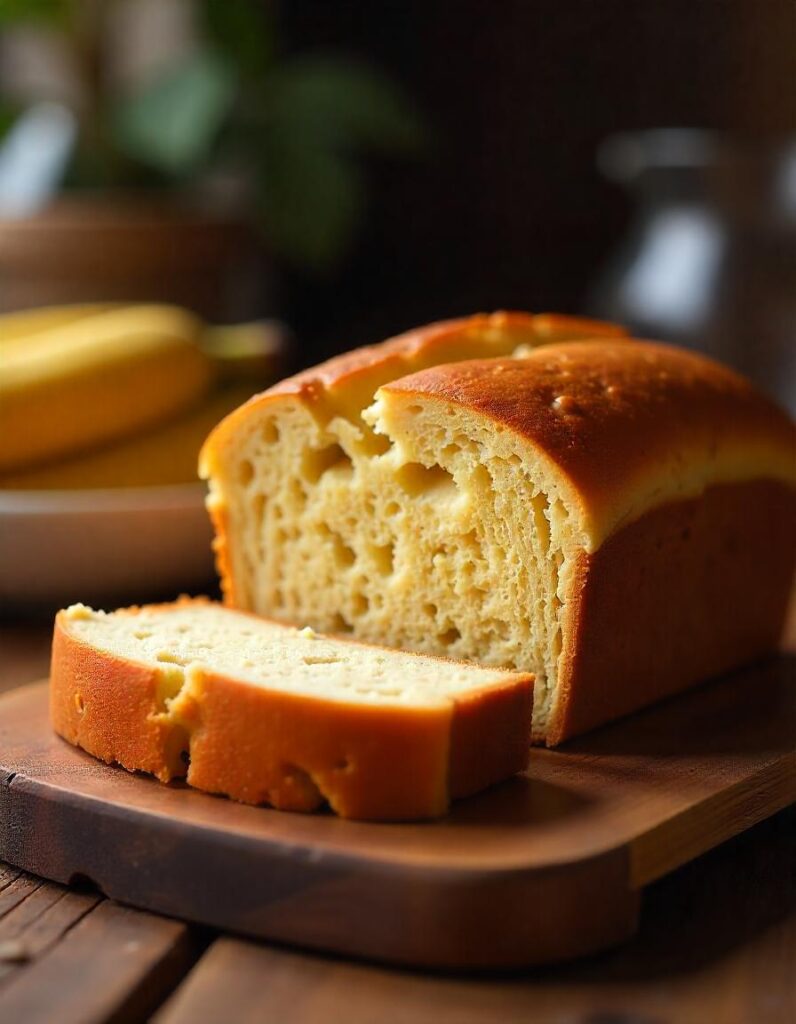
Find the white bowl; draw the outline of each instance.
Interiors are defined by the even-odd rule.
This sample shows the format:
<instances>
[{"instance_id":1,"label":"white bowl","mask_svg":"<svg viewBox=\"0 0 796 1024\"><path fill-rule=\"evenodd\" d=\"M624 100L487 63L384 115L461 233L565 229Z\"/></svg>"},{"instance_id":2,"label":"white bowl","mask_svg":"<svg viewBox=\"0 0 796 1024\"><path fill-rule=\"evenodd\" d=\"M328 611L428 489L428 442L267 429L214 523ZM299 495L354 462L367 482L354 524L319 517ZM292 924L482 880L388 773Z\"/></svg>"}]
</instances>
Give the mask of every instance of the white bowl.
<instances>
[{"instance_id":1,"label":"white bowl","mask_svg":"<svg viewBox=\"0 0 796 1024\"><path fill-rule=\"evenodd\" d=\"M210 523L204 505L204 484L70 491L0 491L0 606L7 608L36 604L63 604L78 601L140 601L155 596L206 588L213 578Z\"/></svg>"}]
</instances>

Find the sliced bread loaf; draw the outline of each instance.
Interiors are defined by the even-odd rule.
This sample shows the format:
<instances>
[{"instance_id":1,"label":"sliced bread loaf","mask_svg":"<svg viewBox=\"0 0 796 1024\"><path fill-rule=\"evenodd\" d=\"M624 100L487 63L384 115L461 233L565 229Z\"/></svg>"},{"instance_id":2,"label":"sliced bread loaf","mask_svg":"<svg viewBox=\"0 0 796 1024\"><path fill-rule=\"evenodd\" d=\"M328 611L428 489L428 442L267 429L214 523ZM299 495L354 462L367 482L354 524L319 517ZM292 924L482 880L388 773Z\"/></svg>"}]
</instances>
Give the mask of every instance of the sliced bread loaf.
<instances>
[{"instance_id":1,"label":"sliced bread loaf","mask_svg":"<svg viewBox=\"0 0 796 1024\"><path fill-rule=\"evenodd\" d=\"M524 769L527 761L533 677L329 638L231 610L210 602L185 600L173 604L126 609L108 614L77 605L59 613L55 622L51 682L51 719L58 734L104 761L155 774L162 781L184 776L196 788L286 810L313 811L326 801L342 817L377 820L423 819L443 814L452 798L468 795Z\"/></svg>"},{"instance_id":2,"label":"sliced bread loaf","mask_svg":"<svg viewBox=\"0 0 796 1024\"><path fill-rule=\"evenodd\" d=\"M233 413L214 430L202 453L202 472L210 481L209 507L216 526L217 558L227 601L238 607L378 643L535 672L534 740L551 745L758 656L776 646L787 604L796 552L796 436L790 419L741 377L707 358L674 347L612 338L559 341L563 334L534 339L535 318L514 314L433 326L387 343L345 355L276 386Z\"/></svg>"}]
</instances>

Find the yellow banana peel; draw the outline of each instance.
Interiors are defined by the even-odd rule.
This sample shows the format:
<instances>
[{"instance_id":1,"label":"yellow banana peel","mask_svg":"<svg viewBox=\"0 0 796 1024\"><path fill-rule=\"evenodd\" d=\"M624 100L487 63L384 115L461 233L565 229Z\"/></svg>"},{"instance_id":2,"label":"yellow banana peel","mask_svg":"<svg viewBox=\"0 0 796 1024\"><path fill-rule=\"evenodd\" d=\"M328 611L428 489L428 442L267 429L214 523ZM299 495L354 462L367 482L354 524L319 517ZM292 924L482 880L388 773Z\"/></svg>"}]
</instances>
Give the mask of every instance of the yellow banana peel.
<instances>
[{"instance_id":1,"label":"yellow banana peel","mask_svg":"<svg viewBox=\"0 0 796 1024\"><path fill-rule=\"evenodd\" d=\"M21 490L62 490L151 486L196 482L199 449L210 431L218 421L251 396L254 390L252 386L239 385L221 390L207 398L199 407L182 414L169 422L133 437L89 453L52 464L0 475L0 489Z\"/></svg>"},{"instance_id":2,"label":"yellow banana peel","mask_svg":"<svg viewBox=\"0 0 796 1024\"><path fill-rule=\"evenodd\" d=\"M95 315L119 307L120 303L95 303L91 304L79 304L45 307L4 314L0 315L0 343L23 338Z\"/></svg>"},{"instance_id":3,"label":"yellow banana peel","mask_svg":"<svg viewBox=\"0 0 796 1024\"><path fill-rule=\"evenodd\" d=\"M197 404L210 389L215 375L214 362L199 347L204 324L184 309L163 305L95 305L82 307L64 307L0 316L0 473L47 462L141 432Z\"/></svg>"}]
</instances>

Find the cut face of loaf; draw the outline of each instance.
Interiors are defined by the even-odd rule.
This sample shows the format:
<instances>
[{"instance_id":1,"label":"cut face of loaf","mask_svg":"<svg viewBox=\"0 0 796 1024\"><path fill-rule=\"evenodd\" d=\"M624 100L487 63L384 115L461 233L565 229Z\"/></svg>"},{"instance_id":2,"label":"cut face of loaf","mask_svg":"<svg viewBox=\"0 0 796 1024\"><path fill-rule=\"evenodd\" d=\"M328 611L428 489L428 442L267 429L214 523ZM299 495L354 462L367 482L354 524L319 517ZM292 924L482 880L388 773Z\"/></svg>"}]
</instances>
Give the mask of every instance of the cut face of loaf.
<instances>
[{"instance_id":1,"label":"cut face of loaf","mask_svg":"<svg viewBox=\"0 0 796 1024\"><path fill-rule=\"evenodd\" d=\"M257 397L222 423L206 444L202 464L211 486L209 506L217 528L217 554L228 601L242 608L404 648L535 671L534 739L552 744L758 655L776 645L793 569L794 434L788 419L738 376L704 358L665 346L611 339L522 346L494 325L488 354L506 344L524 356L429 364L436 355L457 360L450 347L426 345L422 371L405 376L408 361L385 358L378 347L335 360Z\"/></svg>"},{"instance_id":2,"label":"cut face of loaf","mask_svg":"<svg viewBox=\"0 0 796 1024\"><path fill-rule=\"evenodd\" d=\"M281 809L311 811L326 801L344 817L389 820L430 818L444 813L451 798L468 795L525 768L532 701L532 676L497 671L330 638L236 612L208 602L184 600L175 604L128 609L107 615L78 605L58 614L55 628L51 680L51 714L54 727L61 736L103 760L154 774L163 781L187 775L189 785L254 804L267 803Z\"/></svg>"}]
</instances>

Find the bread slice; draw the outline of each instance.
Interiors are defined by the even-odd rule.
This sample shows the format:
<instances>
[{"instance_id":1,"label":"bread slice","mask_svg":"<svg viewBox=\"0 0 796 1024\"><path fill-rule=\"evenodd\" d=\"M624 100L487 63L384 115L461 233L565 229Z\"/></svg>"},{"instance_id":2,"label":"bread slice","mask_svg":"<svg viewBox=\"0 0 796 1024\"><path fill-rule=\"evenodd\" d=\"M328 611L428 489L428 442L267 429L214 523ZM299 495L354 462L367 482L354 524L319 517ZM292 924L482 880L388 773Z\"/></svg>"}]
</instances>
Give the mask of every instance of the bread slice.
<instances>
[{"instance_id":1,"label":"bread slice","mask_svg":"<svg viewBox=\"0 0 796 1024\"><path fill-rule=\"evenodd\" d=\"M451 798L466 796L523 770L527 763L533 677L329 638L231 610L207 601L184 599L174 604L125 609L108 614L77 605L58 613L55 624L51 681L51 718L57 733L102 760L151 773L163 781L185 776L191 786L253 804L268 804L284 810L313 811L326 801L342 817L378 820L424 819L444 814Z\"/></svg>"},{"instance_id":2,"label":"bread slice","mask_svg":"<svg viewBox=\"0 0 796 1024\"><path fill-rule=\"evenodd\" d=\"M796 553L796 446L793 423L747 381L705 357L672 347L611 337L520 346L522 358L514 358L521 323L532 336L535 319L516 314L436 326L334 360L257 396L218 425L203 449L201 469L210 482L209 508L215 522L217 559L228 603L264 614L375 642L535 672L534 740L551 745L776 648L787 604ZM500 358L472 359L478 337L482 354L502 353Z\"/></svg>"}]
</instances>

